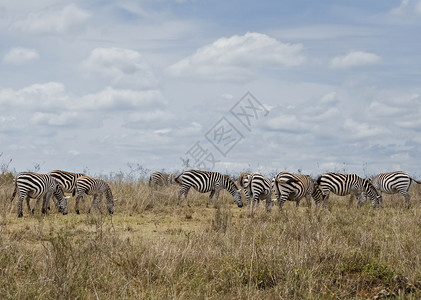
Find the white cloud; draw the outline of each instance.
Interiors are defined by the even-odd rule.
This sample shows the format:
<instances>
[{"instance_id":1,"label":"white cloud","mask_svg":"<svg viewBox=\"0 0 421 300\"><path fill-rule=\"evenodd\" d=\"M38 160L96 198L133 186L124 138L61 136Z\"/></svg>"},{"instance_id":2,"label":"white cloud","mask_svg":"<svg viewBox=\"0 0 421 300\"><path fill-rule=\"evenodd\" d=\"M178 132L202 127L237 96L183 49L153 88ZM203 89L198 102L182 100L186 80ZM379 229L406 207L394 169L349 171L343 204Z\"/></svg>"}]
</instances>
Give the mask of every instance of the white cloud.
<instances>
[{"instance_id":1,"label":"white cloud","mask_svg":"<svg viewBox=\"0 0 421 300\"><path fill-rule=\"evenodd\" d=\"M39 53L34 49L25 48L21 47L17 47L10 49L4 56L2 61L6 64L21 65L37 59L39 58Z\"/></svg>"},{"instance_id":2,"label":"white cloud","mask_svg":"<svg viewBox=\"0 0 421 300\"><path fill-rule=\"evenodd\" d=\"M355 120L354 120L350 118L346 119L343 125L345 129L349 131L349 137L353 138L354 137L359 139L363 138L367 138L376 136L380 136L380 137L388 133L389 132L385 131L382 127L377 126L367 123Z\"/></svg>"},{"instance_id":3,"label":"white cloud","mask_svg":"<svg viewBox=\"0 0 421 300\"><path fill-rule=\"evenodd\" d=\"M354 51L345 55L339 56L334 57L331 61L330 63L330 67L334 69L348 68L352 67L368 65L376 64L380 61L380 57L378 55L371 53L360 51Z\"/></svg>"},{"instance_id":4,"label":"white cloud","mask_svg":"<svg viewBox=\"0 0 421 300\"><path fill-rule=\"evenodd\" d=\"M109 79L114 85L140 88L156 86L157 81L152 71L147 63L139 52L133 50L120 48L94 48L88 57L82 64L84 68L96 76L100 76L103 78Z\"/></svg>"},{"instance_id":5,"label":"white cloud","mask_svg":"<svg viewBox=\"0 0 421 300\"><path fill-rule=\"evenodd\" d=\"M175 119L175 116L171 113L166 111L160 110L156 110L154 111L149 111L135 112L129 115L128 119L130 123L140 123L144 124L147 123L149 124L153 122L157 122L161 123L168 122Z\"/></svg>"},{"instance_id":6,"label":"white cloud","mask_svg":"<svg viewBox=\"0 0 421 300\"><path fill-rule=\"evenodd\" d=\"M78 114L75 112L53 113L46 113L38 112L33 115L31 119L32 123L37 125L56 126L66 126L75 124L79 121Z\"/></svg>"},{"instance_id":7,"label":"white cloud","mask_svg":"<svg viewBox=\"0 0 421 300\"><path fill-rule=\"evenodd\" d=\"M8 89L0 90L0 104L4 107L25 111L46 113L36 116L35 121L45 120L49 115L48 113L66 110L78 112L85 111L129 111L135 108L151 109L152 108L160 107L166 104L160 91L156 90L145 90L141 91L126 89L116 89L108 87L98 92L84 95L79 97L69 96L63 84L55 82L51 82L43 84L34 84L18 90ZM61 121L57 120L53 121L49 120L58 126Z\"/></svg>"},{"instance_id":8,"label":"white cloud","mask_svg":"<svg viewBox=\"0 0 421 300\"><path fill-rule=\"evenodd\" d=\"M250 75L257 70L266 67L288 67L297 66L303 64L306 60L305 56L301 54L302 48L302 44L292 44L282 43L275 39L267 35L259 33L247 33L241 37L237 35L227 38L220 38L213 43L205 46L197 50L195 54L184 59L171 66L169 70L172 75L179 76L195 76L197 75L215 79L223 79L227 78L236 79L242 79Z\"/></svg>"},{"instance_id":9,"label":"white cloud","mask_svg":"<svg viewBox=\"0 0 421 300\"><path fill-rule=\"evenodd\" d=\"M69 104L68 106L76 110L91 110L95 111L100 110L104 111L105 110L112 111L110 110L125 111L137 108L148 108L160 106L166 104L160 91L156 90L147 90L143 91L114 89L108 86L107 88L97 93L89 94L82 97L79 100Z\"/></svg>"},{"instance_id":10,"label":"white cloud","mask_svg":"<svg viewBox=\"0 0 421 300\"><path fill-rule=\"evenodd\" d=\"M400 7L393 8L391 11L392 14L396 15L400 15L404 13L407 6L408 6L409 2L409 0L402 0L400 5L398 6Z\"/></svg>"},{"instance_id":11,"label":"white cloud","mask_svg":"<svg viewBox=\"0 0 421 300\"><path fill-rule=\"evenodd\" d=\"M18 90L8 89L0 90L0 103L3 107L18 108L19 110L30 111L50 111L63 108L63 105L67 105L68 97L65 92L65 88L63 84L55 82L50 82L43 84L34 84Z\"/></svg>"},{"instance_id":12,"label":"white cloud","mask_svg":"<svg viewBox=\"0 0 421 300\"><path fill-rule=\"evenodd\" d=\"M77 5L71 4L59 9L55 8L51 8L37 12L33 12L28 15L26 19L20 20L14 23L13 27L25 32L34 33L61 34L68 33L81 28L86 24L91 17L90 13L80 8Z\"/></svg>"}]
</instances>

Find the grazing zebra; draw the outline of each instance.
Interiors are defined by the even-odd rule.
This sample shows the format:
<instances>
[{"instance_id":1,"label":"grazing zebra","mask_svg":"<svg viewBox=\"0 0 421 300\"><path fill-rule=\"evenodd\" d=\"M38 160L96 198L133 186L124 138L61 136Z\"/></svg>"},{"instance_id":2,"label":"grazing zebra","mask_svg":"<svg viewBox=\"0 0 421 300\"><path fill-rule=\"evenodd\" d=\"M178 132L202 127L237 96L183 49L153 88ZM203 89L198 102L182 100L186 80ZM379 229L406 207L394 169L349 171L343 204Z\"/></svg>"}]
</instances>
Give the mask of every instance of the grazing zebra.
<instances>
[{"instance_id":1,"label":"grazing zebra","mask_svg":"<svg viewBox=\"0 0 421 300\"><path fill-rule=\"evenodd\" d=\"M164 186L176 183L175 181L176 175L174 174L168 174L161 172L153 172L150 174L149 181L149 185L160 186Z\"/></svg>"},{"instance_id":2,"label":"grazing zebra","mask_svg":"<svg viewBox=\"0 0 421 300\"><path fill-rule=\"evenodd\" d=\"M55 170L50 172L49 171L48 175L52 176L61 186L64 192L71 193L73 197L74 195L75 197L76 189L76 179L85 175L82 173L73 173L65 171L59 170Z\"/></svg>"},{"instance_id":3,"label":"grazing zebra","mask_svg":"<svg viewBox=\"0 0 421 300\"><path fill-rule=\"evenodd\" d=\"M187 200L187 204L190 208L189 200L187 199L187 195L191 187L201 193L205 193L210 192L210 196L205 207L209 207L210 200L215 193L217 202L220 190L225 189L230 193L233 197L234 202L239 206L237 207L242 207L243 205L240 192L237 187L235 183L229 176L221 174L217 172L212 172L196 170L188 170L183 172L175 178L176 182L182 185L182 186L178 194L178 206L180 203L180 199L182 194L184 194Z\"/></svg>"},{"instance_id":4,"label":"grazing zebra","mask_svg":"<svg viewBox=\"0 0 421 300\"><path fill-rule=\"evenodd\" d=\"M15 187L11 199L12 201L19 190L19 196L17 208L18 217L23 217L22 206L23 200L26 199L28 211L31 211L29 204L30 198L37 198L37 205L42 197L43 198L42 209L42 213L47 213L47 209L49 206L49 201L52 196L57 199L58 209L63 215L67 215L67 197L64 197L63 191L60 185L48 174L39 174L31 172L21 172L16 177L14 181ZM32 209L32 213L34 213L34 209Z\"/></svg>"},{"instance_id":5,"label":"grazing zebra","mask_svg":"<svg viewBox=\"0 0 421 300\"><path fill-rule=\"evenodd\" d=\"M77 197L76 199L75 210L78 215L80 213L79 208L79 201L81 198L84 202L84 196L85 194L93 196L92 200L92 204L96 205L100 203L104 192L107 202L107 208L109 213L113 215L114 209L114 201L117 201L113 197L111 190L108 184L103 180L99 178L94 178L87 176L82 176L76 179L76 187Z\"/></svg>"},{"instance_id":6,"label":"grazing zebra","mask_svg":"<svg viewBox=\"0 0 421 300\"><path fill-rule=\"evenodd\" d=\"M344 196L350 194L351 196L349 203L351 204L355 195L357 198L359 207L362 205L364 196L366 193L370 198L372 207L378 208L379 202L382 203L381 195L379 195L374 187L369 180L362 178L355 174L343 174L331 172L323 174L317 179L317 183L322 191L324 202L326 206L329 197L330 191L340 196Z\"/></svg>"},{"instance_id":7,"label":"grazing zebra","mask_svg":"<svg viewBox=\"0 0 421 300\"><path fill-rule=\"evenodd\" d=\"M265 199L266 201L266 210L270 212L272 205L272 201L271 197L272 193L272 185L270 180L260 174L256 173L241 173L238 179L239 184L244 190L250 210L250 214L253 215L255 212L259 203L259 201Z\"/></svg>"},{"instance_id":8,"label":"grazing zebra","mask_svg":"<svg viewBox=\"0 0 421 300\"><path fill-rule=\"evenodd\" d=\"M312 196L318 206L323 199L322 193L314 179L309 176L310 175L295 174L287 172L279 172L274 178L272 182L273 188L276 198L279 203L279 207L281 210L283 205L287 200L292 201L296 201L296 207L298 207L301 199L305 196L308 206L311 207L311 198Z\"/></svg>"},{"instance_id":9,"label":"grazing zebra","mask_svg":"<svg viewBox=\"0 0 421 300\"><path fill-rule=\"evenodd\" d=\"M376 189L380 196L384 193L389 194L401 193L404 197L408 208L410 207L410 196L408 192L412 182L419 184L421 184L421 181L416 180L410 177L408 173L401 171L394 171L396 172L383 173L373 176L370 180L372 184ZM383 207L383 201L381 201L381 207Z\"/></svg>"}]
</instances>

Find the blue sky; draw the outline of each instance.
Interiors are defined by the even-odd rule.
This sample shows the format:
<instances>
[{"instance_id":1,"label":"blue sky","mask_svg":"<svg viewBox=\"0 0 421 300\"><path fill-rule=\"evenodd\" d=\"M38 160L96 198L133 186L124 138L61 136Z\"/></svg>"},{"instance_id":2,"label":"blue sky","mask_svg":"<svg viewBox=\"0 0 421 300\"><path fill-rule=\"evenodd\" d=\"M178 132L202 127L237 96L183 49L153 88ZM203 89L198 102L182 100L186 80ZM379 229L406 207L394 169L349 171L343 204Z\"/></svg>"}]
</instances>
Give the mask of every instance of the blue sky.
<instances>
[{"instance_id":1,"label":"blue sky","mask_svg":"<svg viewBox=\"0 0 421 300\"><path fill-rule=\"evenodd\" d=\"M141 165L151 170L182 170L184 161L189 158L189 166L231 172L249 169L267 174L277 171L298 171L314 175L329 171L355 172L363 176L398 169L420 176L421 129L421 41L421 0L387 1L206 1L202 0L116 1L37 1L13 0L0 3L0 108L0 163L12 162L9 166L17 171L30 170L39 164L41 173L57 168L72 171L90 170L91 175L129 170L128 164ZM247 109L253 102L259 108L248 129L230 110L234 107ZM254 98L243 98L249 91Z\"/></svg>"}]
</instances>

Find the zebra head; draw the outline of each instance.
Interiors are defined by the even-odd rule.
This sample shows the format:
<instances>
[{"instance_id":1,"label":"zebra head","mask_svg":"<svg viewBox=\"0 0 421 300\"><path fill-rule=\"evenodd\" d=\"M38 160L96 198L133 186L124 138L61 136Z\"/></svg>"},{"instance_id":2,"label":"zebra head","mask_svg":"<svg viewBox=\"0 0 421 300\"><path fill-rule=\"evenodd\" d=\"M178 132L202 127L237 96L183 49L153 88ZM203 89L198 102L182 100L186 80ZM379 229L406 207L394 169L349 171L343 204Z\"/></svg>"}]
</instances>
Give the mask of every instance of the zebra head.
<instances>
[{"instance_id":1,"label":"zebra head","mask_svg":"<svg viewBox=\"0 0 421 300\"><path fill-rule=\"evenodd\" d=\"M67 209L67 199L70 197L68 196L65 197L63 191L62 187L58 184L57 183L54 192L54 197L57 199L58 203L58 210L64 215L68 214Z\"/></svg>"},{"instance_id":2,"label":"zebra head","mask_svg":"<svg viewBox=\"0 0 421 300\"><path fill-rule=\"evenodd\" d=\"M315 201L316 205L320 205L323 201L324 200L324 196L318 184L317 185L317 180L313 180L312 178L314 186L313 189L312 196Z\"/></svg>"},{"instance_id":3,"label":"zebra head","mask_svg":"<svg viewBox=\"0 0 421 300\"><path fill-rule=\"evenodd\" d=\"M237 189L233 196L234 200L234 204L235 202L240 209L241 207L242 209L243 205L241 194L241 189L238 190Z\"/></svg>"},{"instance_id":4,"label":"zebra head","mask_svg":"<svg viewBox=\"0 0 421 300\"><path fill-rule=\"evenodd\" d=\"M365 179L363 179L363 185L367 194L370 198L371 205L375 208L379 208L379 203L382 203L382 198L381 194L379 194L374 186L371 182L371 180Z\"/></svg>"}]
</instances>

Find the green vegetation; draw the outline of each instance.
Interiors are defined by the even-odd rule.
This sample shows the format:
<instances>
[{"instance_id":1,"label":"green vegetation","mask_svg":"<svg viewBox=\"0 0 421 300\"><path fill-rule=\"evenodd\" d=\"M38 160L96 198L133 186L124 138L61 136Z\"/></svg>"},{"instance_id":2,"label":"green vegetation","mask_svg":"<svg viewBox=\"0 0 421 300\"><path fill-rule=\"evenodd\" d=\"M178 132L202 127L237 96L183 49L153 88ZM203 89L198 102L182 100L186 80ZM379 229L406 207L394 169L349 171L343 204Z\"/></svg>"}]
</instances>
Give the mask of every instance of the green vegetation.
<instances>
[{"instance_id":1,"label":"green vegetation","mask_svg":"<svg viewBox=\"0 0 421 300\"><path fill-rule=\"evenodd\" d=\"M24 209L24 218L16 217L16 201L10 202L13 186L11 174L4 171L0 177L0 299L176 299L361 299L393 297L403 299L419 299L421 295L421 202L421 186L414 185L411 189L412 207L406 210L402 195L384 196L385 209L373 210L367 202L360 210L354 205L349 209L347 198L330 196L331 210L310 208L304 203L297 209L294 203L285 203L283 212L275 207L269 215L261 203L255 217L248 217L248 207L240 209L232 201L232 196L225 192L220 195L219 203L213 203L208 210L205 206L208 195L190 191L191 209L183 201L177 206L177 185L152 191L146 183L120 180L110 183L114 195L117 199L114 216L97 212L86 214L89 201L82 205L81 216L74 213L74 198L69 200L69 215L60 215L55 208L46 216L41 215L39 207L33 216Z\"/></svg>"}]
</instances>

